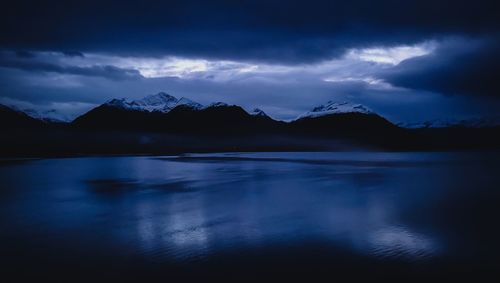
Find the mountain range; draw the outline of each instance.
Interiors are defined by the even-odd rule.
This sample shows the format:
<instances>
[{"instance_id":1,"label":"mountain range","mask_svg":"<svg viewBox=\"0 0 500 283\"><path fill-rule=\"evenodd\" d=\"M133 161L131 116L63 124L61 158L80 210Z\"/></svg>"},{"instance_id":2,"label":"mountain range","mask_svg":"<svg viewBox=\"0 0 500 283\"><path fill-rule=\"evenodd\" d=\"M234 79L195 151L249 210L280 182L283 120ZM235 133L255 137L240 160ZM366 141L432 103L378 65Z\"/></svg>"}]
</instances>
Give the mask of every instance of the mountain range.
<instances>
[{"instance_id":1,"label":"mountain range","mask_svg":"<svg viewBox=\"0 0 500 283\"><path fill-rule=\"evenodd\" d=\"M135 112L148 112L157 114L161 113L166 114L178 106L182 106L196 110L203 110L207 108L219 106L231 106L221 102L213 103L205 106L199 103L183 97L178 99L175 97L164 92L147 96L141 99L132 100L123 98L117 99L112 99L97 107L96 109L112 108ZM474 117L467 119L436 119L417 122L400 122L396 124L398 127L412 129L439 128L466 127L464 128L488 128L500 126L500 117ZM342 102L328 101L327 103L317 106L299 116L293 121L305 118L315 118L332 114L358 113L365 114L378 114L361 104L354 104L346 101ZM22 112L35 119L40 120L46 123L71 123L73 119L68 116L61 113L54 109L44 110L42 111L29 108L23 109L13 106L4 106L12 109L18 112ZM249 114L255 116L269 117L265 112L257 108L246 112ZM139 126L149 130L149 125L138 125ZM80 116L84 116L89 113L85 113ZM79 116L75 119L81 120Z\"/></svg>"},{"instance_id":2,"label":"mountain range","mask_svg":"<svg viewBox=\"0 0 500 283\"><path fill-rule=\"evenodd\" d=\"M248 112L241 107L220 102L213 103L205 106L201 104L185 98L178 99L165 93L159 93L137 100L113 99L80 116L72 122L71 126L82 129L99 130L127 130L165 132L172 133L214 135L225 135L266 133L281 134L302 134L326 136L365 135L376 131L380 133L398 129L398 127L362 105L345 102L340 103L331 101L323 105L315 107L310 111L289 122L274 120L263 111L258 109Z\"/></svg>"},{"instance_id":3,"label":"mountain range","mask_svg":"<svg viewBox=\"0 0 500 283\"><path fill-rule=\"evenodd\" d=\"M340 148L339 141L349 147L356 145L381 147L386 149L409 150L421 149L444 150L455 149L496 148L500 146L499 126L477 127L401 127L392 123L380 115L363 105L346 102L331 101L315 107L291 121L286 122L273 119L260 109L246 110L239 106L218 102L204 105L185 98L178 98L162 92L136 100L120 99L112 99L87 112L68 123L62 123L58 120L44 118L31 113L0 105L0 129L5 133L0 138L0 155L80 154L97 153L144 153L155 154L171 152L246 150L331 150Z\"/></svg>"}]
</instances>

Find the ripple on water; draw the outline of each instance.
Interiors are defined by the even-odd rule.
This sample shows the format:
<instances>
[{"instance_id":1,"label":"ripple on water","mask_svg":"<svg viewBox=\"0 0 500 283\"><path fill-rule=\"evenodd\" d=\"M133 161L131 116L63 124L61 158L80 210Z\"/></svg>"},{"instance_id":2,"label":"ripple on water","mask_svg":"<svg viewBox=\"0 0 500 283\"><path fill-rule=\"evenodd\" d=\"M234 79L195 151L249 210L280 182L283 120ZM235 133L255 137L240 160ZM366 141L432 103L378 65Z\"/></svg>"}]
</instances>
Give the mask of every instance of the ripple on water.
<instances>
[{"instance_id":1,"label":"ripple on water","mask_svg":"<svg viewBox=\"0 0 500 283\"><path fill-rule=\"evenodd\" d=\"M401 226L392 226L381 229L375 231L368 236L368 239L370 247L370 254L382 259L395 259L413 261L419 261L429 259L437 254L437 243L425 235L410 231L409 229Z\"/></svg>"}]
</instances>

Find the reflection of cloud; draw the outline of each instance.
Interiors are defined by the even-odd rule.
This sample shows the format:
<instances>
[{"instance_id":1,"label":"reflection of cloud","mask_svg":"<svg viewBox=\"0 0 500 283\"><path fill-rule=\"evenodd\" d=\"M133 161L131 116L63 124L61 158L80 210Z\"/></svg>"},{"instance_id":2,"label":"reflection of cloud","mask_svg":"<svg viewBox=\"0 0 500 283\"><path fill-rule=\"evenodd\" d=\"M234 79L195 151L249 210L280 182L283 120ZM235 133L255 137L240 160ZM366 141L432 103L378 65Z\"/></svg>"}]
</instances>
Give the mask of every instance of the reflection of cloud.
<instances>
[{"instance_id":1,"label":"reflection of cloud","mask_svg":"<svg viewBox=\"0 0 500 283\"><path fill-rule=\"evenodd\" d=\"M202 210L203 206L198 199L188 201L189 207L185 207L186 203L180 198L174 197L164 204L159 205L150 201L140 204L137 211L138 217L137 229L138 239L142 248L145 253L154 255L165 254L169 257L178 258L190 257L194 253L202 256L208 245L208 229L204 215Z\"/></svg>"},{"instance_id":2,"label":"reflection of cloud","mask_svg":"<svg viewBox=\"0 0 500 283\"><path fill-rule=\"evenodd\" d=\"M143 203L138 205L137 210L138 217L137 230L140 242L148 250L154 250L155 245L154 240L155 242L155 233L154 229L155 229L153 221L151 217L151 210L152 208L148 205Z\"/></svg>"},{"instance_id":3,"label":"reflection of cloud","mask_svg":"<svg viewBox=\"0 0 500 283\"><path fill-rule=\"evenodd\" d=\"M347 191L344 196L335 198L338 202L334 203L330 199L331 208L328 214L328 226L326 230L334 242L339 241L345 241L351 244L353 248L361 254L382 259L411 260L421 260L433 257L438 251L438 243L432 234L428 235L414 232L412 227L404 223L399 223L400 205L393 195L388 193L386 175L372 170L364 171L359 168L351 172L355 178L347 180L346 186L355 186L363 189L364 200L361 205L347 201L354 196L360 196L352 191ZM372 157L379 159L384 157L381 155ZM385 158L392 159L389 154ZM401 157L399 154L392 157Z\"/></svg>"},{"instance_id":4,"label":"reflection of cloud","mask_svg":"<svg viewBox=\"0 0 500 283\"><path fill-rule=\"evenodd\" d=\"M409 231L408 229L400 226L390 226L385 228L375 231L368 235L368 240L372 250L372 253L379 257L388 258L396 257L397 258L406 258L414 260L422 259L433 255L436 251L436 245L432 240L424 235Z\"/></svg>"},{"instance_id":5,"label":"reflection of cloud","mask_svg":"<svg viewBox=\"0 0 500 283\"><path fill-rule=\"evenodd\" d=\"M168 226L164 228L165 235L163 235L163 240L167 241L169 244L173 244L174 248L179 251L196 248L203 249L207 242L206 220L202 211L203 205L198 195L191 200L190 199L189 209L186 210L181 201L175 199L170 203L167 215L169 216L166 222Z\"/></svg>"}]
</instances>

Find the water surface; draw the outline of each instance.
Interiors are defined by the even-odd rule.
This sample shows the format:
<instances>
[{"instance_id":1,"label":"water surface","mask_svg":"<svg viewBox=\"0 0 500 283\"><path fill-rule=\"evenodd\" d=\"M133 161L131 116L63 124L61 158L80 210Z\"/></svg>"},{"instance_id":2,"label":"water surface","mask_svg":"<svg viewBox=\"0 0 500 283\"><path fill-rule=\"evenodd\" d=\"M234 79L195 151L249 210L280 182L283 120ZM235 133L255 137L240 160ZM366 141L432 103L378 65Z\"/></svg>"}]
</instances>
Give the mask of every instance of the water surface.
<instances>
[{"instance_id":1,"label":"water surface","mask_svg":"<svg viewBox=\"0 0 500 283\"><path fill-rule=\"evenodd\" d=\"M465 278L496 277L500 259L498 216L500 212L500 156L496 153L405 153L365 152L343 153L314 152L310 153L231 153L152 157L103 157L2 161L0 167L0 262L13 276L42 277L131 279L151 277L172 278L217 277L243 279L252 277L325 276L355 279L380 278L409 278L436 279L446 277Z\"/></svg>"}]
</instances>

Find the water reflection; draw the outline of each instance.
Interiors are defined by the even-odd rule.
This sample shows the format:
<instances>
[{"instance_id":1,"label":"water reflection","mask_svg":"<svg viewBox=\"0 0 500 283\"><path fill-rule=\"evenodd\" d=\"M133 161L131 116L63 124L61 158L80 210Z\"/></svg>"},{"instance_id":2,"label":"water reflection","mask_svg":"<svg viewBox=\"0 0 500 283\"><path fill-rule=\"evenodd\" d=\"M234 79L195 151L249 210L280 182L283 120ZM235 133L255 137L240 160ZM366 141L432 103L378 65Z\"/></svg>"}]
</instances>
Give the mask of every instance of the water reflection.
<instances>
[{"instance_id":1,"label":"water reflection","mask_svg":"<svg viewBox=\"0 0 500 283\"><path fill-rule=\"evenodd\" d=\"M463 226L454 226L452 210L464 203L472 203L478 190L492 200L499 200L493 184L498 181L496 162L483 163L485 156L418 153L249 153L245 154L214 154L159 158L137 157L87 158L40 160L0 167L0 181L3 190L10 193L0 198L0 212L3 216L1 224L2 237L24 239L28 235L39 238L47 246L52 239L65 239L70 250L78 246L100 245L154 260L194 261L209 260L212 256L232 251L269 249L276 246L299 247L320 243L330 248L321 252L333 255L341 248L352 255L380 260L423 261L452 255L458 248L469 256L480 249L480 237L474 233L454 233ZM476 217L485 217L470 210L471 218L460 223L469 231L485 231L486 227L470 228ZM496 260L494 251L500 250L497 242L489 244L490 260ZM0 242L1 248L13 242Z\"/></svg>"},{"instance_id":2,"label":"water reflection","mask_svg":"<svg viewBox=\"0 0 500 283\"><path fill-rule=\"evenodd\" d=\"M203 254L207 247L207 229L203 225L205 221L202 213L199 209L190 213L183 212L179 212L175 202L165 204L168 209L166 213L159 216L154 214L154 210L147 204L140 204L137 208L137 217L138 215L137 227L138 239L142 249L145 253L154 255L158 257L173 257L179 259L189 258L194 253Z\"/></svg>"},{"instance_id":3,"label":"water reflection","mask_svg":"<svg viewBox=\"0 0 500 283\"><path fill-rule=\"evenodd\" d=\"M424 237L405 229L398 229L402 224L397 222L398 206L390 190L386 189L388 174L384 166L374 167L372 163L351 163L332 166L333 161L327 166L310 162L297 162L296 158L288 162L282 158L276 162L269 162L269 157L264 157L264 162L260 162L259 157L252 156L250 160L242 156L230 161L215 155L199 156L186 163L186 156L136 161L137 165L156 161L155 170L144 172L141 168L138 175L142 181L116 180L114 184L107 180L99 180L90 182L121 190L126 193L132 188L138 192L154 193L149 198L143 194L136 210L138 244L144 253L153 257L176 258L183 261L206 257L215 252L236 248L268 245L276 242L291 243L319 239L325 239L335 245L352 245L353 251L380 257L399 257L414 260L432 256L436 249L420 250ZM188 176L179 172L179 168L196 173ZM140 166L152 170L153 165ZM162 191L155 191L160 188L169 188ZM164 192L175 192L167 196ZM184 195L177 192L189 192ZM104 190L94 190L98 193Z\"/></svg>"},{"instance_id":4,"label":"water reflection","mask_svg":"<svg viewBox=\"0 0 500 283\"><path fill-rule=\"evenodd\" d=\"M413 232L403 227L393 226L374 231L369 236L369 242L371 246L371 252L376 256L383 258L394 258L394 257L411 260L424 259L433 256L436 252L437 243L435 243L433 239L427 236Z\"/></svg>"}]
</instances>

